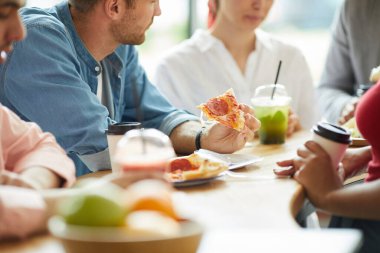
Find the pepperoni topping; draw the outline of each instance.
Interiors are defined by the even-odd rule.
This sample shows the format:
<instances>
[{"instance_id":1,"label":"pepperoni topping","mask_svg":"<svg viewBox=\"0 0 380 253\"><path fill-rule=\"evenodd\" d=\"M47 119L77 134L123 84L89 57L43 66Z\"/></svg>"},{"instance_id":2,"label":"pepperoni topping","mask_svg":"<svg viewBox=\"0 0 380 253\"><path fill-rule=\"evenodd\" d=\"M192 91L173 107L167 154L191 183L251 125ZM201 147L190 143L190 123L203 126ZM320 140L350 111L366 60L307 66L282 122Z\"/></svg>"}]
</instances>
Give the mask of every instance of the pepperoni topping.
<instances>
[{"instance_id":1,"label":"pepperoni topping","mask_svg":"<svg viewBox=\"0 0 380 253\"><path fill-rule=\"evenodd\" d=\"M223 100L218 98L211 98L207 103L207 107L211 112L213 114L217 116L223 116L227 114L229 109L229 107L226 101Z\"/></svg>"},{"instance_id":2,"label":"pepperoni topping","mask_svg":"<svg viewBox=\"0 0 380 253\"><path fill-rule=\"evenodd\" d=\"M188 171L193 169L193 167L189 160L185 158L180 158L172 161L170 165L170 171L173 172L177 171L178 170L184 171Z\"/></svg>"}]
</instances>

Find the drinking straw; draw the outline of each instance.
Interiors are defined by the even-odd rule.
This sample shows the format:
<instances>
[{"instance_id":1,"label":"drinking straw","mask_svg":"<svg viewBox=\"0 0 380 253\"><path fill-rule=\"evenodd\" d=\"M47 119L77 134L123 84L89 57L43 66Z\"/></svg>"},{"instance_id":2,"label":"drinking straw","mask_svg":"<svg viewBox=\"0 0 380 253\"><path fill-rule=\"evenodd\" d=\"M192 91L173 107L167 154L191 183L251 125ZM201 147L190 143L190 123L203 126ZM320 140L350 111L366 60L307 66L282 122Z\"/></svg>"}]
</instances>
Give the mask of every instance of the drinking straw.
<instances>
[{"instance_id":1,"label":"drinking straw","mask_svg":"<svg viewBox=\"0 0 380 253\"><path fill-rule=\"evenodd\" d=\"M271 96L271 99L272 101L276 90L277 84L278 79L281 68L282 62L280 59L279 63L276 76L274 84L274 88L273 88Z\"/></svg>"},{"instance_id":2,"label":"drinking straw","mask_svg":"<svg viewBox=\"0 0 380 253\"><path fill-rule=\"evenodd\" d=\"M141 123L142 124L143 117L143 113L141 110L141 108L142 98L145 86L143 87L141 96L139 96L137 89L137 84L136 80L133 80L132 90L134 99L135 109L137 121ZM145 130L142 128L140 129L140 133L142 140L143 155L144 154L146 154L146 142L145 137L143 131Z\"/></svg>"}]
</instances>

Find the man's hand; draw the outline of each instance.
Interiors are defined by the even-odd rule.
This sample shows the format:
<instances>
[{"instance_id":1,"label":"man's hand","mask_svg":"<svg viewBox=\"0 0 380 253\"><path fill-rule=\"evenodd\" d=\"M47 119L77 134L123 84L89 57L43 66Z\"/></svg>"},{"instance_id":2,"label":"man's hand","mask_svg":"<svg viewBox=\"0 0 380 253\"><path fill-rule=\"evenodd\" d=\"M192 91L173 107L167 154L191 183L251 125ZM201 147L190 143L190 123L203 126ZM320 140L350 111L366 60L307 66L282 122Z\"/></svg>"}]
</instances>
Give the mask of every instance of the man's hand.
<instances>
[{"instance_id":1,"label":"man's hand","mask_svg":"<svg viewBox=\"0 0 380 253\"><path fill-rule=\"evenodd\" d=\"M359 99L357 98L353 98L343 109L339 121L338 121L340 125L342 125L352 118L354 117L357 105L359 101Z\"/></svg>"},{"instance_id":2,"label":"man's hand","mask_svg":"<svg viewBox=\"0 0 380 253\"><path fill-rule=\"evenodd\" d=\"M241 104L240 109L244 111L245 115L245 128L240 132L220 124L215 124L210 127L206 129L202 136L201 140L202 148L208 149L216 152L223 153L231 153L236 151L244 147L245 143L249 140L251 140L254 133L256 131L260 128L260 121L255 118L253 110L247 105Z\"/></svg>"}]
</instances>

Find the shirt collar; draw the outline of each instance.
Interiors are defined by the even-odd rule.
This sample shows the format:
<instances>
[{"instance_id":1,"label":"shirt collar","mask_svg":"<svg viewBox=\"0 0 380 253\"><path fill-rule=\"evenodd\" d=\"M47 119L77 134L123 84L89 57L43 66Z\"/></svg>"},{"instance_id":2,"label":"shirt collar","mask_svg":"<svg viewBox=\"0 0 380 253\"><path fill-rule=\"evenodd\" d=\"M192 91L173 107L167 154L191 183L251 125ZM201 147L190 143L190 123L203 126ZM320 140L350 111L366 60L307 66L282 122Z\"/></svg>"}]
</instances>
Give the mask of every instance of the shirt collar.
<instances>
[{"instance_id":1,"label":"shirt collar","mask_svg":"<svg viewBox=\"0 0 380 253\"><path fill-rule=\"evenodd\" d=\"M210 34L210 32L205 30L198 30L194 33L193 37L195 42L195 44L199 49L201 52L205 52L216 46L224 46L222 42Z\"/></svg>"},{"instance_id":2,"label":"shirt collar","mask_svg":"<svg viewBox=\"0 0 380 253\"><path fill-rule=\"evenodd\" d=\"M258 50L262 48L265 49L271 50L273 42L272 41L271 37L264 31L260 29L256 29L255 31L256 39L256 50Z\"/></svg>"},{"instance_id":3,"label":"shirt collar","mask_svg":"<svg viewBox=\"0 0 380 253\"><path fill-rule=\"evenodd\" d=\"M205 52L209 50L214 47L224 47L224 46L223 42L213 36L209 31L205 30L197 30L194 34L193 36L195 45L198 47L201 52ZM262 47L264 48L268 47L272 44L270 40L266 35L261 29L257 29L255 30L256 38L256 51L257 49Z\"/></svg>"}]
</instances>

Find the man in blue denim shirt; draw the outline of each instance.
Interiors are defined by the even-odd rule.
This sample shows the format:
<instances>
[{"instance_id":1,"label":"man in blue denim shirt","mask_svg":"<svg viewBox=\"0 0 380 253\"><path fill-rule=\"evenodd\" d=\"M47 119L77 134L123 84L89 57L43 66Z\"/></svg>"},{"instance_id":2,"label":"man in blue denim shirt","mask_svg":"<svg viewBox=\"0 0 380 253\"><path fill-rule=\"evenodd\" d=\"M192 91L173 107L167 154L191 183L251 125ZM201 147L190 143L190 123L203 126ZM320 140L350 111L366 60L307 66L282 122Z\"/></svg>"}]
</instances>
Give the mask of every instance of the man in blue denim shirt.
<instances>
[{"instance_id":1,"label":"man in blue denim shirt","mask_svg":"<svg viewBox=\"0 0 380 253\"><path fill-rule=\"evenodd\" d=\"M144 71L138 62L138 55L134 46L145 41L145 33L153 21L154 16L161 15L159 1L145 0L71 0L65 1L49 9L25 8L21 12L28 34L25 40L14 45L14 49L7 62L0 70L0 101L18 114L24 120L37 122L44 130L52 132L76 164L78 176L93 171L110 168L110 164L105 131L111 122L137 121L135 94L139 95L143 120L142 125L146 128L157 128L169 136L177 153L191 153L196 148L195 139L202 126L196 117L173 107L167 101L148 80ZM225 153L232 152L244 146L247 136L259 126L247 107L242 106L246 113L246 131L238 132L218 124L204 130L199 140L203 148Z\"/></svg>"}]
</instances>

